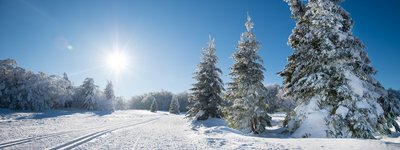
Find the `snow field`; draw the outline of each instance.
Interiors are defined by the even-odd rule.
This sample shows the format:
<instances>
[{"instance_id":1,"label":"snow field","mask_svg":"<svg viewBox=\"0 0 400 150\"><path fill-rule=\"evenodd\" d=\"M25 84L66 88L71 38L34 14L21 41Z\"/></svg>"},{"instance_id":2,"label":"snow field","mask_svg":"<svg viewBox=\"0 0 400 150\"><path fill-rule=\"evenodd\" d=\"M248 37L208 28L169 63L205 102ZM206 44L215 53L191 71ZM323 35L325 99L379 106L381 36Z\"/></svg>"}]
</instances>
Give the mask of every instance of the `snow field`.
<instances>
[{"instance_id":1,"label":"snow field","mask_svg":"<svg viewBox=\"0 0 400 150\"><path fill-rule=\"evenodd\" d=\"M101 149L175 149L188 149L192 150L197 149L290 149L382 149L400 149L400 140L399 135L395 135L378 140L348 139L306 138L290 138L288 135L282 134L283 129L280 127L285 116L284 113L271 114L273 127L267 128L266 132L260 135L244 134L227 126L225 121L221 119L209 119L205 121L194 122L184 119L184 115L175 115L164 112L153 113L143 110L132 110L109 112L56 111L48 111L43 113L21 112L16 112L6 109L0 109L0 133L0 149Z\"/></svg>"}]
</instances>

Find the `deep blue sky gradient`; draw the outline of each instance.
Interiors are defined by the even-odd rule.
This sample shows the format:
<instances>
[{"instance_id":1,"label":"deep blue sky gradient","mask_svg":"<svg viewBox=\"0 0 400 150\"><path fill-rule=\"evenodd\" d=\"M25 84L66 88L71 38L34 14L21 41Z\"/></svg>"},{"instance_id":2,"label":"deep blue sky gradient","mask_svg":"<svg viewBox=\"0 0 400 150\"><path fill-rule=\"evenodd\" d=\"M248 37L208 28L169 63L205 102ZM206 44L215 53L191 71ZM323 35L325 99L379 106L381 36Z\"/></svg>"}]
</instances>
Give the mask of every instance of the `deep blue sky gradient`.
<instances>
[{"instance_id":1,"label":"deep blue sky gradient","mask_svg":"<svg viewBox=\"0 0 400 150\"><path fill-rule=\"evenodd\" d=\"M50 74L62 75L66 71L75 85L80 85L85 77L93 77L103 90L107 80L112 80L115 85L116 94L126 97L147 92L165 89L176 93L187 90L193 82L192 76L200 59L201 48L206 46L210 34L216 39L217 53L219 60L218 66L224 71L223 78L225 82L229 81L229 68L233 63L231 57L241 33L246 30L244 26L247 11L254 20L257 39L262 43L260 54L264 60L264 65L267 70L265 74L265 84L281 84L282 80L275 74L283 69L286 64L286 58L292 53L292 49L287 46L287 39L294 25L288 6L281 0L151 0L0 0L0 59L11 58L16 59L19 66L36 72L41 71ZM364 42L373 65L378 71L376 78L387 88L400 89L400 62L398 58L400 54L399 46L400 42L400 14L397 8L400 4L399 0L347 0L342 5L352 16L355 22L354 34ZM126 52L130 60L130 68L117 76L104 66L105 56L117 46ZM73 47L70 51L67 46Z\"/></svg>"}]
</instances>

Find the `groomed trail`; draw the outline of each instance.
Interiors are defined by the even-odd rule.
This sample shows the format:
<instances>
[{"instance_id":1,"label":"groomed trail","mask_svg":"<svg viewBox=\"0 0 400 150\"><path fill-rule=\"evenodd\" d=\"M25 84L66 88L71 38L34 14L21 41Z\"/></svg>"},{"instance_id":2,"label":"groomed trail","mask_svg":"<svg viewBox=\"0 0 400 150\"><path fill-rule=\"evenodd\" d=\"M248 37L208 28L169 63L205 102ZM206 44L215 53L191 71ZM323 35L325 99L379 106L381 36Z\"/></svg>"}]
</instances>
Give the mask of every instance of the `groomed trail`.
<instances>
[{"instance_id":1,"label":"groomed trail","mask_svg":"<svg viewBox=\"0 0 400 150\"><path fill-rule=\"evenodd\" d=\"M217 119L211 119L208 121L192 124L181 115L175 115L164 112L153 113L143 110L132 110L109 112L90 112L68 111L50 111L42 113L26 112L16 112L6 109L0 109L0 149L91 149L95 150L102 149L126 149L130 150L135 149L170 149L175 150L188 149L192 150L199 149L275 149L385 149L400 149L400 140L399 136L385 137L380 140L346 139L303 139L289 138L285 135L280 134L279 130L279 126L285 116L284 114L272 114L274 127L268 129L270 132L262 135L245 135L233 129L227 127L223 120Z\"/></svg>"},{"instance_id":2,"label":"groomed trail","mask_svg":"<svg viewBox=\"0 0 400 150\"><path fill-rule=\"evenodd\" d=\"M181 115L169 115L165 112L155 113L139 110L127 110L129 111L103 112L67 112L69 113L55 111L42 113L9 113L1 114L0 127L1 134L0 137L0 149L48 149L52 150L61 149L151 149L155 148L162 149L168 148L201 149L200 143L194 142L198 140L189 138L197 135L193 132L191 136L184 132L180 132L175 124L187 126L187 121L183 120ZM185 133L180 135L178 133Z\"/></svg>"}]
</instances>

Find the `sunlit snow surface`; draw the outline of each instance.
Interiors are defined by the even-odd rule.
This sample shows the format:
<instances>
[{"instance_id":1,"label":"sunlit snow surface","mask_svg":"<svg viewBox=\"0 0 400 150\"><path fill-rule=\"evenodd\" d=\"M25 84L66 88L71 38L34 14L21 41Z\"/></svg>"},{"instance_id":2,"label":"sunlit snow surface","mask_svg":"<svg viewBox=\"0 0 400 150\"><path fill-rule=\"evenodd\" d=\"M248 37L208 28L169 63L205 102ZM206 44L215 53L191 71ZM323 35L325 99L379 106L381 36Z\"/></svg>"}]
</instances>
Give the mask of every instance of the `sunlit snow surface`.
<instances>
[{"instance_id":1,"label":"sunlit snow surface","mask_svg":"<svg viewBox=\"0 0 400 150\"><path fill-rule=\"evenodd\" d=\"M267 132L261 135L245 134L233 129L227 127L225 121L220 119L209 119L208 121L194 122L184 119L184 115L173 115L166 112L153 113L143 110L133 110L110 112L101 111L97 112L71 111L48 111L43 113L27 112L17 112L6 109L0 109L0 149L115 149L226 149L347 149L400 149L400 140L399 135L394 135L378 140L346 139L288 138L291 136L280 133L285 129L280 127L285 116L284 113L271 114L274 126L267 128Z\"/></svg>"}]
</instances>

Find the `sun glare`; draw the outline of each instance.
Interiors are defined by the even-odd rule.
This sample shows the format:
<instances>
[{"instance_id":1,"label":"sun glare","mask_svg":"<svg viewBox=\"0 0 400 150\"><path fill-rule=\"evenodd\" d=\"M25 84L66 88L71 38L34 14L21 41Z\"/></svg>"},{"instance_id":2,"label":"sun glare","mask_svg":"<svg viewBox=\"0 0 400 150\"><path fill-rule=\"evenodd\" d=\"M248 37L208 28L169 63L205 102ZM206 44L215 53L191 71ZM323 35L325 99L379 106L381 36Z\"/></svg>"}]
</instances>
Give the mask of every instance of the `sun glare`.
<instances>
[{"instance_id":1,"label":"sun glare","mask_svg":"<svg viewBox=\"0 0 400 150\"><path fill-rule=\"evenodd\" d=\"M124 53L120 52L117 51L109 55L108 58L107 63L109 68L114 71L117 72L119 72L125 70L128 66L128 61L126 55Z\"/></svg>"}]
</instances>

